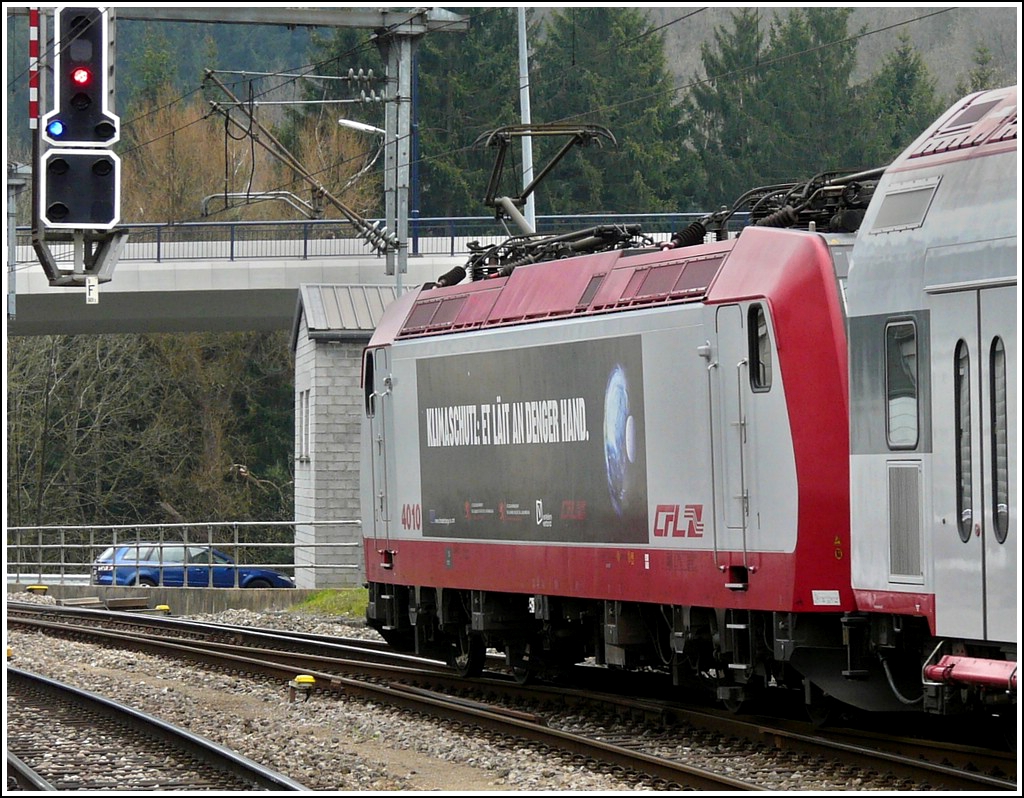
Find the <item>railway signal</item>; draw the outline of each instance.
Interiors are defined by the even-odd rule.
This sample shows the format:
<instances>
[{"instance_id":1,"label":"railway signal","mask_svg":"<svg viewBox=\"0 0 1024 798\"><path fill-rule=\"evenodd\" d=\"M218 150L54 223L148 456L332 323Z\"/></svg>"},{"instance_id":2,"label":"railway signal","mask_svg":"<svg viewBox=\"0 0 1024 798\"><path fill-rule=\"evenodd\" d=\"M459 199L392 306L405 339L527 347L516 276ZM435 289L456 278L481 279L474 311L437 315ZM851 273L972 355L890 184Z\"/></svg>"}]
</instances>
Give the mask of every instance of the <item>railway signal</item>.
<instances>
[{"instance_id":1,"label":"railway signal","mask_svg":"<svg viewBox=\"0 0 1024 798\"><path fill-rule=\"evenodd\" d=\"M120 159L112 148L120 137L120 119L113 111L113 8L62 6L54 10L53 88L54 108L42 118L34 143L38 202L38 223L52 231L48 236L33 237L33 245L51 285L86 285L88 304L96 304L98 283L108 281L128 233L114 229L120 222ZM74 269L59 269L46 240L74 243ZM37 153L41 142L50 147L43 154Z\"/></svg>"},{"instance_id":2,"label":"railway signal","mask_svg":"<svg viewBox=\"0 0 1024 798\"><path fill-rule=\"evenodd\" d=\"M54 62L55 108L43 118L42 135L47 144L62 147L110 147L119 140L120 118L109 109L113 67L111 29L108 12L104 9L87 7L60 7L55 14L55 44Z\"/></svg>"},{"instance_id":3,"label":"railway signal","mask_svg":"<svg viewBox=\"0 0 1024 798\"><path fill-rule=\"evenodd\" d=\"M68 149L50 149L43 157L44 178L41 187L41 206L43 220L49 228L59 229L109 230L118 224L120 217L120 158L112 151L101 149Z\"/></svg>"}]
</instances>

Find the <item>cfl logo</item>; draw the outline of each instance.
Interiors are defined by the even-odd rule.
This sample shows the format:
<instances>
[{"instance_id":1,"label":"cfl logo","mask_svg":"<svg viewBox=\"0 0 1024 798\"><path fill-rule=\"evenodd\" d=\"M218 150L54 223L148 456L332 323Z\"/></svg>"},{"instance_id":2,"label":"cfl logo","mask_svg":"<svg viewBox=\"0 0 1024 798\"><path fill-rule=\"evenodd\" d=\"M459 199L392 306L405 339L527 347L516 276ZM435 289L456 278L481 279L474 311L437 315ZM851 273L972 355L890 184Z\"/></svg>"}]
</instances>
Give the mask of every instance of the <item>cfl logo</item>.
<instances>
[{"instance_id":1,"label":"cfl logo","mask_svg":"<svg viewBox=\"0 0 1024 798\"><path fill-rule=\"evenodd\" d=\"M690 504L683 506L681 515L679 505L657 505L656 509L653 532L656 537L675 537L702 538L704 533L703 514L703 504Z\"/></svg>"}]
</instances>

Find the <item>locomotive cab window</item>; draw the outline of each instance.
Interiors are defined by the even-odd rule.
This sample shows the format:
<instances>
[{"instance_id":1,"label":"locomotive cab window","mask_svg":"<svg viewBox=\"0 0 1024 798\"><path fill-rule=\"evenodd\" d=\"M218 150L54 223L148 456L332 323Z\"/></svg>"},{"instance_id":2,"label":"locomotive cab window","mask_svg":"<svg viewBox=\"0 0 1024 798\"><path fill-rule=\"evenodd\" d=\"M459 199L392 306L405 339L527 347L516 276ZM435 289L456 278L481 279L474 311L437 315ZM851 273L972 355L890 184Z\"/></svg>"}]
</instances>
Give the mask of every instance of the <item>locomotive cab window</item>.
<instances>
[{"instance_id":1,"label":"locomotive cab window","mask_svg":"<svg viewBox=\"0 0 1024 798\"><path fill-rule=\"evenodd\" d=\"M367 417L373 417L375 413L374 390L374 351L368 350L365 355L364 362L364 377L363 375L365 411Z\"/></svg>"},{"instance_id":2,"label":"locomotive cab window","mask_svg":"<svg viewBox=\"0 0 1024 798\"><path fill-rule=\"evenodd\" d=\"M887 441L891 449L912 449L917 445L919 424L916 326L912 321L887 324L885 332L886 378L886 407Z\"/></svg>"},{"instance_id":3,"label":"locomotive cab window","mask_svg":"<svg viewBox=\"0 0 1024 798\"><path fill-rule=\"evenodd\" d=\"M770 389L772 381L772 359L771 342L764 307L758 303L750 307L748 311L748 338L751 388L755 391L765 392Z\"/></svg>"}]
</instances>

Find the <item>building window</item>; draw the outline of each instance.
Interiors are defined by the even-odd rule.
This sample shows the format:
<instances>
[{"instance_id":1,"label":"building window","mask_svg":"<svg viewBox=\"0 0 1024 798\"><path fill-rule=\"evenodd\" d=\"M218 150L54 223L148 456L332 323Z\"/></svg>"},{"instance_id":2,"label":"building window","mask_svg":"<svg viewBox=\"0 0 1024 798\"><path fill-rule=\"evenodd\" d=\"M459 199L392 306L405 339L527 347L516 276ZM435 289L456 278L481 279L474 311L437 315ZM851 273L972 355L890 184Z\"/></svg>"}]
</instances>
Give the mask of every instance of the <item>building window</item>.
<instances>
[{"instance_id":1,"label":"building window","mask_svg":"<svg viewBox=\"0 0 1024 798\"><path fill-rule=\"evenodd\" d=\"M772 359L771 342L766 317L763 306L758 303L750 307L748 311L748 338L751 388L755 391L769 391L772 381Z\"/></svg>"},{"instance_id":2,"label":"building window","mask_svg":"<svg viewBox=\"0 0 1024 798\"><path fill-rule=\"evenodd\" d=\"M998 336L993 341L990 354L992 439L993 505L993 514L996 539L1002 545L1008 536L1008 505L1009 499L1008 484L1008 448L1006 362L1004 343Z\"/></svg>"},{"instance_id":3,"label":"building window","mask_svg":"<svg viewBox=\"0 0 1024 798\"><path fill-rule=\"evenodd\" d=\"M970 539L973 521L972 470L970 384L970 368L968 347L962 339L957 344L954 355L954 398L955 462L958 528L960 538L964 543Z\"/></svg>"},{"instance_id":4,"label":"building window","mask_svg":"<svg viewBox=\"0 0 1024 798\"><path fill-rule=\"evenodd\" d=\"M311 393L310 388L299 392L299 437L298 456L300 460L307 461L310 459L311 449L311 426L310 397Z\"/></svg>"},{"instance_id":5,"label":"building window","mask_svg":"<svg viewBox=\"0 0 1024 798\"><path fill-rule=\"evenodd\" d=\"M889 447L893 449L913 449L918 443L918 390L916 328L912 321L889 324L885 330L887 439Z\"/></svg>"}]
</instances>

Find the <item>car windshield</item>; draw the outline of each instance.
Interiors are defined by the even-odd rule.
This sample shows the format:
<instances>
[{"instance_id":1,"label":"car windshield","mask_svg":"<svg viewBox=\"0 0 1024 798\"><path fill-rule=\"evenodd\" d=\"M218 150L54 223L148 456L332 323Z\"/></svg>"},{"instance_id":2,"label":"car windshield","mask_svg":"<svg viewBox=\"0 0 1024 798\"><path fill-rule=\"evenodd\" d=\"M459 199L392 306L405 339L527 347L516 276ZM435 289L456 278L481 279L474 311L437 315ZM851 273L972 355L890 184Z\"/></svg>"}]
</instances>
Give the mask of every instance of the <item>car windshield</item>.
<instances>
[{"instance_id":1,"label":"car windshield","mask_svg":"<svg viewBox=\"0 0 1024 798\"><path fill-rule=\"evenodd\" d=\"M97 560L104 561L111 560L114 554L114 550L111 546L102 552L97 558Z\"/></svg>"}]
</instances>

